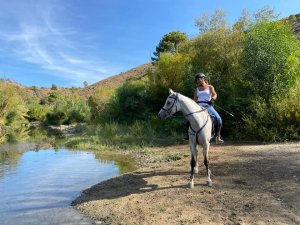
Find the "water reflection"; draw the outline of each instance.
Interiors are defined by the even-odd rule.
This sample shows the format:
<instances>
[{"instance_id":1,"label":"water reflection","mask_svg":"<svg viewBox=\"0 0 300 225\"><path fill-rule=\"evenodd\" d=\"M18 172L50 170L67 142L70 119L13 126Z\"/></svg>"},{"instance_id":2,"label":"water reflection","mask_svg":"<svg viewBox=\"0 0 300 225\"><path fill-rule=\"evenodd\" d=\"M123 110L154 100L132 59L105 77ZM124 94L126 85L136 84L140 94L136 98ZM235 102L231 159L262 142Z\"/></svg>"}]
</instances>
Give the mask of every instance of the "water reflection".
<instances>
[{"instance_id":1,"label":"water reflection","mask_svg":"<svg viewBox=\"0 0 300 225\"><path fill-rule=\"evenodd\" d=\"M0 145L0 165L3 165L1 166L0 167L0 178L3 176L5 171L8 170L14 170L17 166L22 154L35 146L34 144L26 143L17 143L13 144L8 143Z\"/></svg>"},{"instance_id":2,"label":"water reflection","mask_svg":"<svg viewBox=\"0 0 300 225\"><path fill-rule=\"evenodd\" d=\"M49 148L50 143L41 143L13 144L5 144L0 146L0 212L1 224L90 224L90 221L80 215L70 207L70 203L79 195L81 190L85 189L99 182L115 176L121 172L125 172L132 169L134 164L131 159L125 159L121 156L117 157L107 154L106 155L96 154L91 152Z\"/></svg>"},{"instance_id":3,"label":"water reflection","mask_svg":"<svg viewBox=\"0 0 300 225\"><path fill-rule=\"evenodd\" d=\"M104 154L99 152L71 150L64 149L65 140L59 130L49 130L37 128L31 129L24 127L6 132L5 137L6 143L0 146L0 224L10 225L21 224L91 224L91 221L83 217L69 205L75 198L79 196L80 191L102 181L123 173L131 171L135 169L135 163L133 159L122 155Z\"/></svg>"},{"instance_id":4,"label":"water reflection","mask_svg":"<svg viewBox=\"0 0 300 225\"><path fill-rule=\"evenodd\" d=\"M18 142L25 141L29 138L30 129L27 127L7 127L7 131L5 135L6 142L10 142L10 143L14 142Z\"/></svg>"},{"instance_id":5,"label":"water reflection","mask_svg":"<svg viewBox=\"0 0 300 225\"><path fill-rule=\"evenodd\" d=\"M95 152L95 156L101 163L114 162L116 166L117 165L119 169L121 174L133 171L136 169L136 163L134 159L132 157L128 156L120 155L116 154L112 154L97 152Z\"/></svg>"}]
</instances>

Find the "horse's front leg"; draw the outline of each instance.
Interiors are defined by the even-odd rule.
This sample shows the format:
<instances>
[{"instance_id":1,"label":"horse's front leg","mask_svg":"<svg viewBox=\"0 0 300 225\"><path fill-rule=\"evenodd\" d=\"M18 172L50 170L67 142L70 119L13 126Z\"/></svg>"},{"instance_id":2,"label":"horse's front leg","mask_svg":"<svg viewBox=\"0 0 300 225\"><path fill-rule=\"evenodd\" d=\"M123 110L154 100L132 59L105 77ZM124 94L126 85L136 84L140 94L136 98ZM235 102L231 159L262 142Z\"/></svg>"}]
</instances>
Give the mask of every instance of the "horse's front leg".
<instances>
[{"instance_id":1,"label":"horse's front leg","mask_svg":"<svg viewBox=\"0 0 300 225\"><path fill-rule=\"evenodd\" d=\"M212 181L210 177L211 176L211 172L209 168L208 154L210 145L208 141L204 146L203 144L203 152L204 160L204 164L206 168L207 176L207 184L208 186L212 186Z\"/></svg>"},{"instance_id":2,"label":"horse's front leg","mask_svg":"<svg viewBox=\"0 0 300 225\"><path fill-rule=\"evenodd\" d=\"M198 170L196 166L197 162L197 152L196 145L192 144L190 144L191 156L191 169L190 184L190 188L193 188L194 186L194 173Z\"/></svg>"},{"instance_id":3,"label":"horse's front leg","mask_svg":"<svg viewBox=\"0 0 300 225\"><path fill-rule=\"evenodd\" d=\"M195 161L196 161L194 169L194 173L197 174L199 173L198 156L198 145L196 145L195 150Z\"/></svg>"}]
</instances>

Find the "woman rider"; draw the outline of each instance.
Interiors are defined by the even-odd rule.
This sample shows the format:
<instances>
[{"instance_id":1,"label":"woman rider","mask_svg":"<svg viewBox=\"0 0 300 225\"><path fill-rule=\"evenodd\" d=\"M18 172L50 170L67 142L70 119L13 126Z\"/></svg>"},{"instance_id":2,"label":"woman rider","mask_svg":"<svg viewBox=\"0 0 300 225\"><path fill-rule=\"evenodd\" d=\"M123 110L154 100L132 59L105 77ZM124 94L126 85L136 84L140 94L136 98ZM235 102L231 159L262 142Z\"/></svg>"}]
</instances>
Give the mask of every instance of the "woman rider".
<instances>
[{"instance_id":1,"label":"woman rider","mask_svg":"<svg viewBox=\"0 0 300 225\"><path fill-rule=\"evenodd\" d=\"M217 94L213 86L208 84L208 83L205 79L205 75L202 73L198 73L195 77L195 81L197 85L197 87L195 90L194 95L194 99L200 106L205 107L208 111L210 115L214 117L216 121L215 124L216 124L215 129L216 139L216 143L224 143L223 139L222 139L220 134L222 125L222 120L220 116L215 109L214 110L213 104L217 97Z\"/></svg>"}]
</instances>

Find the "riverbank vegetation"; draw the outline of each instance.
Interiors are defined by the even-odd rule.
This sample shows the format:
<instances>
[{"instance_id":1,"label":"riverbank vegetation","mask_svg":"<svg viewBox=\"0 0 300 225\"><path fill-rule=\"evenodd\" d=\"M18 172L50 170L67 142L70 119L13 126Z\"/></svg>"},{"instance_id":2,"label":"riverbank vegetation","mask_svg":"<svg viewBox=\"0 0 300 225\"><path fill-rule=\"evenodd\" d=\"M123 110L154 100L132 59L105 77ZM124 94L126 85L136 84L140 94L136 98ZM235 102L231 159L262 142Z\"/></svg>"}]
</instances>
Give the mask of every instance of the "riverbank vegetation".
<instances>
[{"instance_id":1,"label":"riverbank vegetation","mask_svg":"<svg viewBox=\"0 0 300 225\"><path fill-rule=\"evenodd\" d=\"M194 21L199 29L199 34L191 38L179 31L173 31L163 36L154 53L153 67L137 79L131 79L116 87L105 86L96 88L88 97L83 96L74 88L67 92L61 92L59 87L54 88L46 95L41 97L33 94L37 91L37 87L31 87L31 94L11 84L4 82L0 82L0 142L21 140L26 138L28 124L38 122L43 125L65 125L78 123L87 125L80 129L80 136L69 137L64 144L74 148L129 148L169 144L182 142L181 136L185 128L184 119L180 114L176 117L166 121L160 121L156 115L164 103L170 88L192 98L195 86L194 81L194 75L198 72L204 73L218 92L218 98L216 102L216 108L222 116L224 123L222 134L226 140L282 141L300 139L300 68L299 59L300 53L299 36L293 32L293 25L300 22L300 17L292 16L286 19L279 20L273 10L264 7L252 16L245 10L233 25L227 24L225 11L217 10L212 16L204 15ZM231 112L234 117L225 112Z\"/></svg>"}]
</instances>

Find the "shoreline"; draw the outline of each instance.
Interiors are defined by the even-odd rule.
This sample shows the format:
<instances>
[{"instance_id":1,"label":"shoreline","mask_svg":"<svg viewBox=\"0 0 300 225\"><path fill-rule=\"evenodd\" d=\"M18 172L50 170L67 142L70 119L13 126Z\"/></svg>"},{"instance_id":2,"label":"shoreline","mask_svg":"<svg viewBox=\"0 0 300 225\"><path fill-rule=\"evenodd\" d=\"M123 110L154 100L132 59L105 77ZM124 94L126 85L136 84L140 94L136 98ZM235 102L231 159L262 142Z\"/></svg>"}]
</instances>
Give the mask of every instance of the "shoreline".
<instances>
[{"instance_id":1,"label":"shoreline","mask_svg":"<svg viewBox=\"0 0 300 225\"><path fill-rule=\"evenodd\" d=\"M209 159L212 172L213 187L206 187L205 182L205 170L202 164L202 154L199 155L199 173L195 178L195 188L190 190L188 182L190 167L190 155L188 146L184 145L149 149L139 153L136 157L139 162L140 168L132 172L126 173L95 185L83 191L81 195L73 201L72 206L97 224L240 224L300 224L300 218L300 173L300 141L295 143L258 145L250 144L224 145L211 145Z\"/></svg>"}]
</instances>

